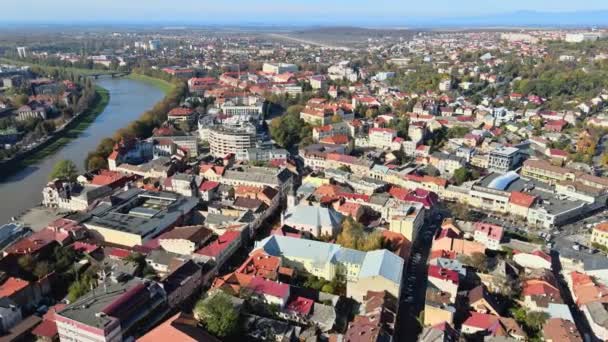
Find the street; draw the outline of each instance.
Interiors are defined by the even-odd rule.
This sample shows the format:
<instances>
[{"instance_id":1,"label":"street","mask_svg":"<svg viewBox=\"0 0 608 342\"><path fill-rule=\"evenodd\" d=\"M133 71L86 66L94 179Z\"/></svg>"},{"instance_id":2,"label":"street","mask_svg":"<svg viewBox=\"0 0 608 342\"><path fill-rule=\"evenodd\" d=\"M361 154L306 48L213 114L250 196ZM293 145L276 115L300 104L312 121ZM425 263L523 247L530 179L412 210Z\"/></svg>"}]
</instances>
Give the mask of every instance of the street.
<instances>
[{"instance_id":1,"label":"street","mask_svg":"<svg viewBox=\"0 0 608 342\"><path fill-rule=\"evenodd\" d=\"M417 319L424 308L427 283L427 261L434 235L441 221L441 217L435 217L435 221L431 219L431 223L424 225L413 243L409 261L404 268L404 275L402 287L401 300L397 320L395 335L395 341L415 340L417 335L422 331L422 327Z\"/></svg>"}]
</instances>

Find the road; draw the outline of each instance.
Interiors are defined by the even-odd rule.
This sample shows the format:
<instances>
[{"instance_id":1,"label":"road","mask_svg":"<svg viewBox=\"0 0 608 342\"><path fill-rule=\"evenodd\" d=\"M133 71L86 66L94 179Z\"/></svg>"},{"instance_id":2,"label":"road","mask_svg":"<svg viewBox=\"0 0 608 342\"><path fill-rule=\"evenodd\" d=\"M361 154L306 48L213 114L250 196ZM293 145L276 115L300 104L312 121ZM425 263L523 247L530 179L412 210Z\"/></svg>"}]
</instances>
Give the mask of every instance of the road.
<instances>
[{"instance_id":1,"label":"road","mask_svg":"<svg viewBox=\"0 0 608 342\"><path fill-rule=\"evenodd\" d=\"M418 322L418 318L424 307L427 283L427 262L434 234L438 229L441 218L438 216L431 220L429 224L425 224L414 241L408 263L404 268L401 300L398 312L395 335L395 341L411 341L416 340L416 336L421 332L422 328Z\"/></svg>"}]
</instances>

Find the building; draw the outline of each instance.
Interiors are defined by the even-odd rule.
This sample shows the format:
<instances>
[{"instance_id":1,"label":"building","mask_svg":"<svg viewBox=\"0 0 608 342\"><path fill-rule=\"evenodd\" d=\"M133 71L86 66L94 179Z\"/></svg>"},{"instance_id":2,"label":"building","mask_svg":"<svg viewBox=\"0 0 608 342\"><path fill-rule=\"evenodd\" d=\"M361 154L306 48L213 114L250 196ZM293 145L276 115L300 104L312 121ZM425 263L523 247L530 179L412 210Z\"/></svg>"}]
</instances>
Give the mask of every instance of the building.
<instances>
[{"instance_id":1,"label":"building","mask_svg":"<svg viewBox=\"0 0 608 342\"><path fill-rule=\"evenodd\" d=\"M608 247L608 221L603 223L598 224L593 228L590 241L593 243L591 244L597 244L601 246Z\"/></svg>"},{"instance_id":2,"label":"building","mask_svg":"<svg viewBox=\"0 0 608 342\"><path fill-rule=\"evenodd\" d=\"M141 245L173 227L188 222L191 213L198 203L196 198L181 196L173 193L146 191L134 188L111 197L111 202L102 202L90 213L91 217L83 224L93 233L94 237L106 242L130 247Z\"/></svg>"},{"instance_id":3,"label":"building","mask_svg":"<svg viewBox=\"0 0 608 342\"><path fill-rule=\"evenodd\" d=\"M347 284L347 296L351 297L358 301L362 301L369 289L373 289L377 291L386 291L397 298L400 296L401 280L404 262L402 258L386 250L380 250L365 252L344 248L339 245L319 241L307 240L286 236L273 235L261 241L257 241L254 250L260 249L270 255L281 257L284 266L288 267L320 277L331 280L338 276L345 277Z\"/></svg>"},{"instance_id":4,"label":"building","mask_svg":"<svg viewBox=\"0 0 608 342\"><path fill-rule=\"evenodd\" d=\"M185 226L183 227L177 227L159 236L158 241L161 247L166 251L172 253L184 255L190 255L205 244L212 236L212 231L204 226Z\"/></svg>"},{"instance_id":5,"label":"building","mask_svg":"<svg viewBox=\"0 0 608 342\"><path fill-rule=\"evenodd\" d=\"M336 236L340 229L343 215L336 211L332 208L328 208L316 206L311 206L304 204L300 204L287 210L282 216L281 225L287 225L300 231L309 233L316 237L327 236Z\"/></svg>"},{"instance_id":6,"label":"building","mask_svg":"<svg viewBox=\"0 0 608 342\"><path fill-rule=\"evenodd\" d=\"M542 330L543 334L544 340L548 342L582 342L583 340L577 329L575 324L571 321L559 318L549 318L545 323Z\"/></svg>"},{"instance_id":7,"label":"building","mask_svg":"<svg viewBox=\"0 0 608 342\"><path fill-rule=\"evenodd\" d=\"M262 69L263 73L276 74L281 74L289 72L297 72L298 70L298 66L294 64L282 63L264 63Z\"/></svg>"},{"instance_id":8,"label":"building","mask_svg":"<svg viewBox=\"0 0 608 342\"><path fill-rule=\"evenodd\" d=\"M182 312L179 312L168 319L141 337L136 340L142 342L172 341L189 342L205 341L208 342L222 342L209 333L199 325L199 321L193 317Z\"/></svg>"},{"instance_id":9,"label":"building","mask_svg":"<svg viewBox=\"0 0 608 342\"><path fill-rule=\"evenodd\" d=\"M256 128L252 125L248 124L239 127L235 126L215 126L209 130L209 143L211 154L216 157L223 157L230 153L234 154L234 155L247 153L248 149L256 147L257 138L256 133Z\"/></svg>"},{"instance_id":10,"label":"building","mask_svg":"<svg viewBox=\"0 0 608 342\"><path fill-rule=\"evenodd\" d=\"M489 249L494 250L501 250L500 243L503 237L504 232L501 226L481 222L477 222L474 226L475 230L474 233L474 240L483 244Z\"/></svg>"},{"instance_id":11,"label":"building","mask_svg":"<svg viewBox=\"0 0 608 342\"><path fill-rule=\"evenodd\" d=\"M27 47L21 46L22 47L17 47L17 51L19 58L26 58L28 54L27 49Z\"/></svg>"},{"instance_id":12,"label":"building","mask_svg":"<svg viewBox=\"0 0 608 342\"><path fill-rule=\"evenodd\" d=\"M489 161L488 168L493 171L498 172L507 172L517 167L521 162L523 157L519 149L512 147L498 147L490 152L489 157Z\"/></svg>"},{"instance_id":13,"label":"building","mask_svg":"<svg viewBox=\"0 0 608 342\"><path fill-rule=\"evenodd\" d=\"M397 134L396 130L385 128L371 128L369 131L369 145L373 147L385 149L386 148L390 148L394 139L396 138Z\"/></svg>"},{"instance_id":14,"label":"building","mask_svg":"<svg viewBox=\"0 0 608 342\"><path fill-rule=\"evenodd\" d=\"M177 107L172 109L171 109L167 115L167 119L168 121L179 122L185 121L186 122L194 122L196 115L195 111L193 109L184 107Z\"/></svg>"},{"instance_id":15,"label":"building","mask_svg":"<svg viewBox=\"0 0 608 342\"><path fill-rule=\"evenodd\" d=\"M247 161L249 162L260 161L265 162L273 160L285 160L288 158L289 154L287 150L278 148L264 148L252 147L245 150L237 152L236 157L237 160Z\"/></svg>"},{"instance_id":16,"label":"building","mask_svg":"<svg viewBox=\"0 0 608 342\"><path fill-rule=\"evenodd\" d=\"M60 341L99 341L116 342L121 341L128 336L134 326L145 322L145 326L152 326L167 311L163 309L166 299L165 293L161 286L155 282L133 279L125 283L107 284L101 284L97 289L93 290L73 303L56 313L56 322Z\"/></svg>"}]
</instances>

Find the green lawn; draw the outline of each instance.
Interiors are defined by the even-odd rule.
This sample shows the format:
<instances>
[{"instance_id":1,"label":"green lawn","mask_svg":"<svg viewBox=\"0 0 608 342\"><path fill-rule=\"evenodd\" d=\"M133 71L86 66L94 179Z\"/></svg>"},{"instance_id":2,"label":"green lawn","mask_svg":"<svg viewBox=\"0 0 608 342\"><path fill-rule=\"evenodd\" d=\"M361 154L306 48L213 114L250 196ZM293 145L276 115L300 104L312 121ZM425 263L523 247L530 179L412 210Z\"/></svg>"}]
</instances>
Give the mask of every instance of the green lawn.
<instances>
[{"instance_id":1,"label":"green lawn","mask_svg":"<svg viewBox=\"0 0 608 342\"><path fill-rule=\"evenodd\" d=\"M110 96L108 90L99 86L96 86L96 91L99 97L94 106L90 109L83 113L78 122L70 129L62 133L62 136L35 153L15 163L15 165L11 168L13 171L21 169L25 166L34 164L47 157L56 153L61 148L71 141L75 139L86 130L89 125L94 122L96 118L105 108L109 102ZM5 176L13 172L9 172L2 175Z\"/></svg>"},{"instance_id":2,"label":"green lawn","mask_svg":"<svg viewBox=\"0 0 608 342\"><path fill-rule=\"evenodd\" d=\"M148 83L157 87L162 90L165 94L167 94L174 88L174 84L164 80L140 74L139 74L132 73L127 76L127 78Z\"/></svg>"}]
</instances>

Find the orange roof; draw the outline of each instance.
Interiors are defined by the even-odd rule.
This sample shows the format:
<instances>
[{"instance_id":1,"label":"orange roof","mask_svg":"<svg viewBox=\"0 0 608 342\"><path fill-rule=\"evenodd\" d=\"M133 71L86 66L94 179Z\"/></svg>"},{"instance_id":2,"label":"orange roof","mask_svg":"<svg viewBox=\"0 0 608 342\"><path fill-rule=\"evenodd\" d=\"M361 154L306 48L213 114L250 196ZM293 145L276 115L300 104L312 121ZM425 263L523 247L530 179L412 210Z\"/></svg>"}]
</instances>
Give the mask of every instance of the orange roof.
<instances>
[{"instance_id":1,"label":"orange roof","mask_svg":"<svg viewBox=\"0 0 608 342\"><path fill-rule=\"evenodd\" d=\"M524 193L515 191L511 193L510 199L510 203L520 206L528 208L530 208L533 204L536 199L536 196L534 196Z\"/></svg>"},{"instance_id":2,"label":"orange roof","mask_svg":"<svg viewBox=\"0 0 608 342\"><path fill-rule=\"evenodd\" d=\"M600 223L595 226L594 229L603 232L608 232L608 222L602 222L604 223Z\"/></svg>"},{"instance_id":3,"label":"orange roof","mask_svg":"<svg viewBox=\"0 0 608 342\"><path fill-rule=\"evenodd\" d=\"M0 298L5 297L9 297L25 288L29 285L29 282L18 278L10 277L0 286Z\"/></svg>"},{"instance_id":4,"label":"orange roof","mask_svg":"<svg viewBox=\"0 0 608 342\"><path fill-rule=\"evenodd\" d=\"M349 137L346 135L336 135L328 137L327 137L320 140L321 143L332 144L337 144L335 145L342 144L347 144L349 141Z\"/></svg>"}]
</instances>

